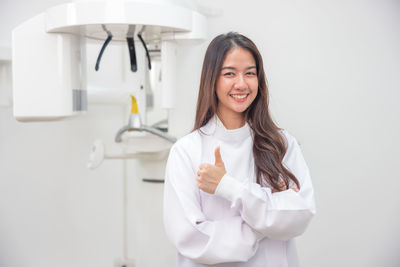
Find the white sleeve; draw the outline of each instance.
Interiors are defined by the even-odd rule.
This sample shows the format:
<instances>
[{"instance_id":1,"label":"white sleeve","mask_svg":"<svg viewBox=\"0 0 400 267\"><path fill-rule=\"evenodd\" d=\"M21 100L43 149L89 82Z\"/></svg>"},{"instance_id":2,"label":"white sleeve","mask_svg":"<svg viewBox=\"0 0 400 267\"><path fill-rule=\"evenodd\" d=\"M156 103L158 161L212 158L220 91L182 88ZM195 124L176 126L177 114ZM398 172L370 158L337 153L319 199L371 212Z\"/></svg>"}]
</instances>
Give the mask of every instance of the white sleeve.
<instances>
[{"instance_id":1,"label":"white sleeve","mask_svg":"<svg viewBox=\"0 0 400 267\"><path fill-rule=\"evenodd\" d=\"M231 207L235 207L239 209L242 217L254 230L261 233L268 238L280 240L287 240L300 235L304 232L316 211L312 184L308 168L301 152L301 150L297 142L293 137L288 137L288 149L283 160L284 165L294 174L299 181L300 185L300 191L296 192L291 189L272 194L271 188L262 187L258 184L253 182L248 182L248 184L243 184L228 174L223 177L216 190L215 194L223 197L231 201Z\"/></svg>"},{"instance_id":2,"label":"white sleeve","mask_svg":"<svg viewBox=\"0 0 400 267\"><path fill-rule=\"evenodd\" d=\"M203 264L214 264L226 262L241 262L246 261L254 255L258 247L258 242L263 236L255 231L242 219L240 215L215 221L207 220L201 209L199 190L197 186L196 174L193 168L187 152L183 149L175 144L171 149L166 168L166 172L164 192L164 206L163 216L166 233L169 239L177 249L179 253L195 262Z\"/></svg>"}]
</instances>

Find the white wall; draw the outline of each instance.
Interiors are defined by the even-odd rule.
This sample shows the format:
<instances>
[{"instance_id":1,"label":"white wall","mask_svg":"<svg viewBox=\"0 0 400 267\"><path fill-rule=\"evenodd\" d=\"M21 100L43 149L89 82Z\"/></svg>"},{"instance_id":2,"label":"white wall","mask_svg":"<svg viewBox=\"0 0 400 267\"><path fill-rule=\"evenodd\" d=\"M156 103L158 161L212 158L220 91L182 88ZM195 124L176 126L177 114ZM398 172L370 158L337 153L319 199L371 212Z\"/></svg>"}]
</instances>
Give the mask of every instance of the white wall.
<instances>
[{"instance_id":1,"label":"white wall","mask_svg":"<svg viewBox=\"0 0 400 267\"><path fill-rule=\"evenodd\" d=\"M217 34L233 30L243 33L255 41L262 53L270 86L272 110L274 117L280 126L289 130L300 142L311 171L316 193L318 213L307 232L297 241L302 267L332 266L395 267L400 266L400 233L398 226L400 222L400 196L397 192L400 185L398 169L400 142L399 107L400 91L400 2L395 0L307 1L255 1L201 0L204 5L223 8L223 15L209 20L209 41ZM10 108L0 108L0 266L111 266L113 259L122 255L122 187L123 167L120 161L107 161L93 173L84 168L93 138L100 137L111 145L116 130L124 124L123 108L114 106L91 106L86 116L53 123L22 124L15 121ZM174 259L173 250L166 240L161 225L161 197L152 202L150 196L161 196L162 185L141 183L140 178L163 175L162 162L151 170L144 162L128 161L129 213L129 256L135 258L140 266L173 266ZM171 128L179 136L193 127L189 120L183 120L183 113L194 119L198 82L205 45L197 45L196 52L185 58L185 46L180 51L181 62L187 66L178 71L180 78L178 90L182 104L171 112ZM0 5L0 44L9 44L11 28L38 11L61 1L2 1Z\"/></svg>"}]
</instances>

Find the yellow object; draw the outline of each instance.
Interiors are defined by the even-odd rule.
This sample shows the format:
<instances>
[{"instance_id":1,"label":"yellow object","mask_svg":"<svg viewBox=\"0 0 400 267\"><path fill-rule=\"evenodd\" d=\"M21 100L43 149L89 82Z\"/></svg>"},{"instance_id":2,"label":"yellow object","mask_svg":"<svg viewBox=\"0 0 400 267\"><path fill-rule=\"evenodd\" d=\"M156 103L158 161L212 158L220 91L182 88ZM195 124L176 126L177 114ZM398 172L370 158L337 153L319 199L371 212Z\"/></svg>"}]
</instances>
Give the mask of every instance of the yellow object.
<instances>
[{"instance_id":1,"label":"yellow object","mask_svg":"<svg viewBox=\"0 0 400 267\"><path fill-rule=\"evenodd\" d=\"M131 96L131 114L138 114L138 107L136 99L133 95L129 95Z\"/></svg>"}]
</instances>

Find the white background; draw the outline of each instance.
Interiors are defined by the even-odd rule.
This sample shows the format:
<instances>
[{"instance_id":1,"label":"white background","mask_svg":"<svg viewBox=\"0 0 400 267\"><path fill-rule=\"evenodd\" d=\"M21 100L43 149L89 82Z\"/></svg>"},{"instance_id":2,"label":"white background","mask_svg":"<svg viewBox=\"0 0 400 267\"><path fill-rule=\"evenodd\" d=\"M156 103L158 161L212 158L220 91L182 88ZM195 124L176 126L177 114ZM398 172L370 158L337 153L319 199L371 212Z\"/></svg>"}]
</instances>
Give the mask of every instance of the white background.
<instances>
[{"instance_id":1,"label":"white background","mask_svg":"<svg viewBox=\"0 0 400 267\"><path fill-rule=\"evenodd\" d=\"M254 1L202 0L202 5L223 9L223 15L209 19L209 40L194 47L182 47L177 54L182 65L178 70L179 80L177 99L180 105L170 113L171 129L178 137L186 133L192 128L202 59L206 47L210 40L218 34L233 30L245 34L257 44L263 56L270 89L272 114L278 124L296 137L300 143L311 171L316 194L317 213L308 230L297 242L301 262L304 267L332 267L336 266L391 267L400 266L400 193L399 155L400 147L400 1L355 1ZM122 256L122 179L124 171L122 161L106 161L94 172L85 168L92 141L99 137L111 145L117 129L125 124L125 108L111 105L89 106L89 112L84 116L59 122L20 124L12 118L12 107L0 107L0 267L57 266L111 266L114 259ZM163 176L163 162L145 163L131 160L127 162L129 224L129 256L136 259L138 266L174 266L174 251L166 239L161 222L162 185L145 184L140 181L145 176ZM0 45L11 46L11 28L49 7L65 1L0 0ZM7 96L7 92L0 92L1 97Z\"/></svg>"}]
</instances>

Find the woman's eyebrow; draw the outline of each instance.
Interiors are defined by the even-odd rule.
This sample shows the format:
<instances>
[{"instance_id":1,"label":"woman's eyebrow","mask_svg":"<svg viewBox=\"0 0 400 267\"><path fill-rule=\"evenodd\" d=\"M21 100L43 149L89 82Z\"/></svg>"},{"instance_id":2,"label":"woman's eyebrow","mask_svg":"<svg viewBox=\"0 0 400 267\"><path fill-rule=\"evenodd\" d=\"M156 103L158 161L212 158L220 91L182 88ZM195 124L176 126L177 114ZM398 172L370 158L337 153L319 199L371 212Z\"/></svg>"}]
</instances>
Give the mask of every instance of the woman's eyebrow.
<instances>
[{"instance_id":1,"label":"woman's eyebrow","mask_svg":"<svg viewBox=\"0 0 400 267\"><path fill-rule=\"evenodd\" d=\"M221 68L221 70L228 69L236 70L236 68L231 66L225 66ZM254 68L256 68L256 66L250 66L246 68L246 70Z\"/></svg>"}]
</instances>

